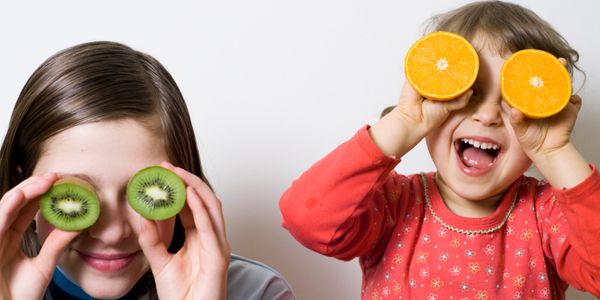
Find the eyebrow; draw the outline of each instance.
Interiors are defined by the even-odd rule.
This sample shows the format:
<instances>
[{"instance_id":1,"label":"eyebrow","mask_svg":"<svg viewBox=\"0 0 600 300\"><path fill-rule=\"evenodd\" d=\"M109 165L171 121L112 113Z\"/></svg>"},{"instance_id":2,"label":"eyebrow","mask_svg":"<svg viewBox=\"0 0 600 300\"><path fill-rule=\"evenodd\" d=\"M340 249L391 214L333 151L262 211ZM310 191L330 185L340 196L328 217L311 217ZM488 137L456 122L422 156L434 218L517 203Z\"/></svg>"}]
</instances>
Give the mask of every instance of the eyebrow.
<instances>
[{"instance_id":1,"label":"eyebrow","mask_svg":"<svg viewBox=\"0 0 600 300\"><path fill-rule=\"evenodd\" d=\"M90 176L86 174L80 173L59 173L63 178L66 177L76 177L80 179L84 180L89 183L93 186L95 190L98 190L98 185L97 187L96 182L93 177Z\"/></svg>"}]
</instances>

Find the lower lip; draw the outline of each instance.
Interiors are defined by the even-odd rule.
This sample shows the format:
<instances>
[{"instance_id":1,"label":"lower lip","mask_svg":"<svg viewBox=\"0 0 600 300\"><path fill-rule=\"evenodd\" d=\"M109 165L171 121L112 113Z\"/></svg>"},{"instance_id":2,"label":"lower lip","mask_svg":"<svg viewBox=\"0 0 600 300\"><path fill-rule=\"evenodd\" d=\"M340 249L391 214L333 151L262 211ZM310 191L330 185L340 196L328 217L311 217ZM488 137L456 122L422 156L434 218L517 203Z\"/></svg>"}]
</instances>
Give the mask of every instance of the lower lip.
<instances>
[{"instance_id":1,"label":"lower lip","mask_svg":"<svg viewBox=\"0 0 600 300\"><path fill-rule=\"evenodd\" d=\"M496 163L501 155L501 153L498 153L491 166L484 168L476 168L468 166L463 163L463 161L460 156L459 150L456 147L455 150L457 164L460 170L465 174L469 176L473 176L475 177L482 176L490 172L494 167Z\"/></svg>"},{"instance_id":2,"label":"lower lip","mask_svg":"<svg viewBox=\"0 0 600 300\"><path fill-rule=\"evenodd\" d=\"M140 253L138 252L125 257L110 259L102 259L86 255L80 252L78 253L83 261L90 266L95 269L102 272L116 272L125 269L137 256Z\"/></svg>"}]
</instances>

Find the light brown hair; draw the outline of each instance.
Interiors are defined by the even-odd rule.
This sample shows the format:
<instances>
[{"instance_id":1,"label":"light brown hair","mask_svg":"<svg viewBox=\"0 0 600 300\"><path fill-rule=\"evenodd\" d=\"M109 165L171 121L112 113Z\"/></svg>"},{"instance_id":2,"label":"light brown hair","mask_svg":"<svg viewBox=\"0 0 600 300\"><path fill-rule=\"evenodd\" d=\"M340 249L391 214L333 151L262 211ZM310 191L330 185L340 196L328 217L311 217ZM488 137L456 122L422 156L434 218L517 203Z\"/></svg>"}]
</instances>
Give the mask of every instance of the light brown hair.
<instances>
[{"instance_id":1,"label":"light brown hair","mask_svg":"<svg viewBox=\"0 0 600 300\"><path fill-rule=\"evenodd\" d=\"M164 67L153 57L118 43L101 41L77 45L57 53L49 58L36 69L23 88L16 102L0 153L0 180L2 195L25 179L30 177L39 157L44 142L60 132L75 126L86 123L127 118L139 120L157 133L172 163L189 171L207 182L202 170L195 137L190 118L183 96L172 77ZM29 256L37 255L40 246L32 223L22 242L22 249ZM184 229L177 219L174 236L168 251L175 252L183 245ZM151 274L146 274L135 287L143 294L151 289L151 297L156 299L155 288Z\"/></svg>"}]
</instances>

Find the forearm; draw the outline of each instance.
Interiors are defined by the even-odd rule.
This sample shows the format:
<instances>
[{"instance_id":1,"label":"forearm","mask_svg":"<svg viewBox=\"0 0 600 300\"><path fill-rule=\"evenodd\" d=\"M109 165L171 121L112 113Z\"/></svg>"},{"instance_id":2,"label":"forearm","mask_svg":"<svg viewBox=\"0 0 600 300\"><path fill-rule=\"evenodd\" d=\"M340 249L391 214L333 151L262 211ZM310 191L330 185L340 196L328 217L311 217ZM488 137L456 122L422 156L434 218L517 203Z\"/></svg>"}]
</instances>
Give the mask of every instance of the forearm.
<instances>
[{"instance_id":1,"label":"forearm","mask_svg":"<svg viewBox=\"0 0 600 300\"><path fill-rule=\"evenodd\" d=\"M418 124L417 122L410 122L397 106L385 116L369 129L369 133L374 142L381 151L386 155L392 157L401 158L421 141L427 133L426 130L422 129L417 125L411 125L411 123Z\"/></svg>"},{"instance_id":2,"label":"forearm","mask_svg":"<svg viewBox=\"0 0 600 300\"><path fill-rule=\"evenodd\" d=\"M597 236L600 231L600 224L597 220L598 212L600 212L600 174L594 169L590 175L575 187L568 189L557 190L555 194L560 204L561 217L564 215L568 223L568 233L566 242L561 248L560 254L556 262L557 269L562 278L573 285L600 297L600 241ZM556 235L556 237L564 235Z\"/></svg>"},{"instance_id":3,"label":"forearm","mask_svg":"<svg viewBox=\"0 0 600 300\"><path fill-rule=\"evenodd\" d=\"M341 145L302 174L283 195L280 201L280 207L283 217L283 226L300 242L307 247L320 253L344 259L349 259L359 254L378 238L386 206L384 197L372 191L384 182L398 161L383 155L371 141L365 128L360 130L354 138Z\"/></svg>"},{"instance_id":4,"label":"forearm","mask_svg":"<svg viewBox=\"0 0 600 300\"><path fill-rule=\"evenodd\" d=\"M558 189L567 188L571 188L582 182L588 177L592 171L588 164L572 143L568 143L563 147L549 153L532 157L533 162L544 177L552 186Z\"/></svg>"}]
</instances>

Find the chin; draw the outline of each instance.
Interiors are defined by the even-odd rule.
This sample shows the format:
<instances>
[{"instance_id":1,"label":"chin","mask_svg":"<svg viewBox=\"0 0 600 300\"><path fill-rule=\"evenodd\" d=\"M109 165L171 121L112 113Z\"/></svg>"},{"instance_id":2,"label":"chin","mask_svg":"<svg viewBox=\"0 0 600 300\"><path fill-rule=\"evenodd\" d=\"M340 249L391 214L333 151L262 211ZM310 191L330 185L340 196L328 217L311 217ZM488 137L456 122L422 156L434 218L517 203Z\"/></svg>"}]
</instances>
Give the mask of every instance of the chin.
<instances>
[{"instance_id":1,"label":"chin","mask_svg":"<svg viewBox=\"0 0 600 300\"><path fill-rule=\"evenodd\" d=\"M135 282L128 284L124 284L122 281L117 283L111 283L110 285L100 284L81 284L81 288L89 295L96 299L117 299L122 297L128 293L134 286Z\"/></svg>"},{"instance_id":2,"label":"chin","mask_svg":"<svg viewBox=\"0 0 600 300\"><path fill-rule=\"evenodd\" d=\"M96 299L117 299L122 297L128 293L142 277L145 272L143 269L135 270L129 270L120 274L112 274L112 276L105 274L99 274L94 270L89 270L84 268L80 274L78 285L89 295Z\"/></svg>"}]
</instances>

